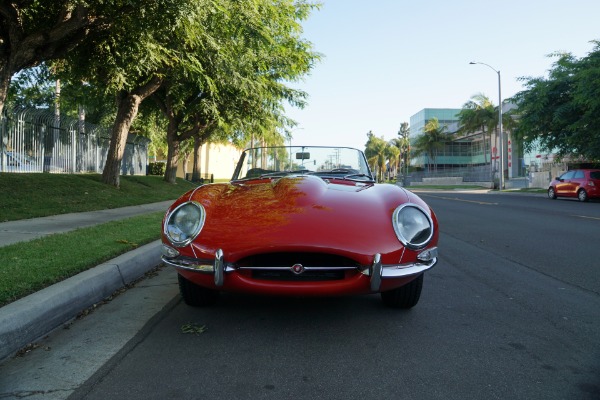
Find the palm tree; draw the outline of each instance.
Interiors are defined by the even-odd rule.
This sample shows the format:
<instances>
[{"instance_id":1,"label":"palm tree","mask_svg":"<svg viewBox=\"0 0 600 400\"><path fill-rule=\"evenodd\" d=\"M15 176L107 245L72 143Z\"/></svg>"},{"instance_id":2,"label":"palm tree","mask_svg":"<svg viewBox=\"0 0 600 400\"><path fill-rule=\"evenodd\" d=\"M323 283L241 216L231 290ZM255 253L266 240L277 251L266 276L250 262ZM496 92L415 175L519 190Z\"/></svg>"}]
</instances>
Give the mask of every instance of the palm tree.
<instances>
[{"instance_id":1,"label":"palm tree","mask_svg":"<svg viewBox=\"0 0 600 400\"><path fill-rule=\"evenodd\" d=\"M487 156L486 133L491 137L492 129L496 129L498 124L498 113L490 99L481 93L471 97L469 101L463 105L462 109L458 115L460 126L459 132L464 133L469 133L481 131L483 143L484 161L486 165L488 163Z\"/></svg>"},{"instance_id":2,"label":"palm tree","mask_svg":"<svg viewBox=\"0 0 600 400\"><path fill-rule=\"evenodd\" d=\"M408 168L410 152L410 141L409 136L410 132L409 123L407 122L403 122L400 127L397 138L392 139L390 143L395 146L400 150L402 159L405 167ZM405 175L408 170L406 168Z\"/></svg>"},{"instance_id":3,"label":"palm tree","mask_svg":"<svg viewBox=\"0 0 600 400\"><path fill-rule=\"evenodd\" d=\"M394 170L394 176L398 175L398 170L400 162L400 157L401 153L400 149L391 143L386 146L386 156L389 167Z\"/></svg>"},{"instance_id":4,"label":"palm tree","mask_svg":"<svg viewBox=\"0 0 600 400\"><path fill-rule=\"evenodd\" d=\"M369 164L374 171L376 171L377 179L379 182L383 182L383 173L385 168L386 158L386 148L390 145L382 138L376 137L370 130L367 134L368 140L365 146L365 155Z\"/></svg>"},{"instance_id":5,"label":"palm tree","mask_svg":"<svg viewBox=\"0 0 600 400\"><path fill-rule=\"evenodd\" d=\"M427 154L429 160L428 165L429 171L431 167L431 163L433 163L436 170L437 168L436 159L437 151L443 148L444 144L447 140L445 133L447 127L445 126L440 127L439 121L436 117L427 122L423 130L423 134L417 137L413 145L414 152L416 155Z\"/></svg>"}]
</instances>

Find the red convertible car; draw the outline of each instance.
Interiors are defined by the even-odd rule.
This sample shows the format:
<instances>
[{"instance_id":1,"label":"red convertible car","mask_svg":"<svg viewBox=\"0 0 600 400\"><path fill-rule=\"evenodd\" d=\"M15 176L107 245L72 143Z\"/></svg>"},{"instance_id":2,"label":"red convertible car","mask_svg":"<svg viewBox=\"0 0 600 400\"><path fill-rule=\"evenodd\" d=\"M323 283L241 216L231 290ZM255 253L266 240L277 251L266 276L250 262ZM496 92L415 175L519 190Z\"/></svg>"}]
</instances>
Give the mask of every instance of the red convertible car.
<instances>
[{"instance_id":1,"label":"red convertible car","mask_svg":"<svg viewBox=\"0 0 600 400\"><path fill-rule=\"evenodd\" d=\"M417 195L396 185L375 183L363 151L341 147L289 147L251 148L243 152L230 182L203 185L186 193L171 206L164 217L162 234L163 262L177 269L181 295L188 305L201 306L213 304L221 292L229 291L282 296L332 296L380 293L384 304L397 308L411 308L419 302L425 272L437 263L438 222L434 213Z\"/></svg>"}]
</instances>

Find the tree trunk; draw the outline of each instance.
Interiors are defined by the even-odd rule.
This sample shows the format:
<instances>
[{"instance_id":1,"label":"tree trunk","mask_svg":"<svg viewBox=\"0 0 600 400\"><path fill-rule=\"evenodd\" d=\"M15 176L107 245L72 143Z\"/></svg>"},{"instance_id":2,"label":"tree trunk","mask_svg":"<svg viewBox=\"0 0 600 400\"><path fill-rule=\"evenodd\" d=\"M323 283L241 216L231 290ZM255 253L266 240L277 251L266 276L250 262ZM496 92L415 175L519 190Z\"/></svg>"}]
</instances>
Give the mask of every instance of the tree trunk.
<instances>
[{"instance_id":1,"label":"tree trunk","mask_svg":"<svg viewBox=\"0 0 600 400\"><path fill-rule=\"evenodd\" d=\"M111 138L105 166L102 175L102 181L107 184L112 185L116 187L120 187L120 171L128 134L130 127L137 114L141 100L139 96L131 95L125 95L125 97L119 100L117 116L111 132Z\"/></svg>"},{"instance_id":2,"label":"tree trunk","mask_svg":"<svg viewBox=\"0 0 600 400\"><path fill-rule=\"evenodd\" d=\"M4 61L0 61L0 116L2 115L8 92L9 85L11 76L7 63Z\"/></svg>"},{"instance_id":3,"label":"tree trunk","mask_svg":"<svg viewBox=\"0 0 600 400\"><path fill-rule=\"evenodd\" d=\"M187 177L188 169L187 170L187 165L189 160L190 152L184 152L182 155L182 162L183 176L184 178Z\"/></svg>"},{"instance_id":4,"label":"tree trunk","mask_svg":"<svg viewBox=\"0 0 600 400\"><path fill-rule=\"evenodd\" d=\"M167 153L166 168L163 180L172 184L176 183L177 170L179 159L181 139L178 134L179 128L179 119L175 117L171 110L168 110L167 116L169 121L167 129Z\"/></svg>"},{"instance_id":5,"label":"tree trunk","mask_svg":"<svg viewBox=\"0 0 600 400\"><path fill-rule=\"evenodd\" d=\"M123 92L118 100L118 107L116 119L112 129L110 143L105 166L102 175L102 182L119 188L120 184L120 171L128 134L132 123L137 115L141 102L159 88L162 82L159 78L153 77L149 82L142 86L131 92Z\"/></svg>"},{"instance_id":6,"label":"tree trunk","mask_svg":"<svg viewBox=\"0 0 600 400\"><path fill-rule=\"evenodd\" d=\"M198 135L194 139L194 155L193 162L192 181L196 182L201 180L201 152L203 141Z\"/></svg>"},{"instance_id":7,"label":"tree trunk","mask_svg":"<svg viewBox=\"0 0 600 400\"><path fill-rule=\"evenodd\" d=\"M485 129L485 127L482 131L483 148L484 158L484 163L487 164L488 164L487 155L486 134Z\"/></svg>"},{"instance_id":8,"label":"tree trunk","mask_svg":"<svg viewBox=\"0 0 600 400\"><path fill-rule=\"evenodd\" d=\"M177 169L178 165L180 149L180 141L172 135L168 135L167 139L168 145L167 161L164 179L167 183L175 184L176 182Z\"/></svg>"}]
</instances>

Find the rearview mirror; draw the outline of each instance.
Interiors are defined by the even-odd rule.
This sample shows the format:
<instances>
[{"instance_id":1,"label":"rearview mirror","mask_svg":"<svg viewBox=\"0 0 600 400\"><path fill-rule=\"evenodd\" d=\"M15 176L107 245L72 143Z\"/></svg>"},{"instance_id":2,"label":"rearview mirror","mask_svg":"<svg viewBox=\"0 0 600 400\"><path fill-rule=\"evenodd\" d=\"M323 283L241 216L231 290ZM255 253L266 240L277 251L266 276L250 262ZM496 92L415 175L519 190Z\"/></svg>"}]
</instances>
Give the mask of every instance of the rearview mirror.
<instances>
[{"instance_id":1,"label":"rearview mirror","mask_svg":"<svg viewBox=\"0 0 600 400\"><path fill-rule=\"evenodd\" d=\"M305 160L310 159L310 153L308 152L300 152L296 153L296 159L299 160Z\"/></svg>"}]
</instances>

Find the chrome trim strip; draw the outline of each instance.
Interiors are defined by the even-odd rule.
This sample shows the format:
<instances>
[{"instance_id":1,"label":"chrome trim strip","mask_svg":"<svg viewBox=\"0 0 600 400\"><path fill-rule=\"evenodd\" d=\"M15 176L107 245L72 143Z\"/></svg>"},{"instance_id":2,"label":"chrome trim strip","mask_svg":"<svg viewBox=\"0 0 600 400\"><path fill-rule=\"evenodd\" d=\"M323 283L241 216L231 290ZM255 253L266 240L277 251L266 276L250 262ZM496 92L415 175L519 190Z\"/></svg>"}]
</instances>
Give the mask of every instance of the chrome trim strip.
<instances>
[{"instance_id":1,"label":"chrome trim strip","mask_svg":"<svg viewBox=\"0 0 600 400\"><path fill-rule=\"evenodd\" d=\"M222 249L218 249L215 254L214 269L214 281L216 286L219 287L223 286L224 280L224 276L225 268Z\"/></svg>"},{"instance_id":2,"label":"chrome trim strip","mask_svg":"<svg viewBox=\"0 0 600 400\"><path fill-rule=\"evenodd\" d=\"M437 262L437 258L433 258L433 259L426 263L414 263L394 265L383 265L382 272L382 278L395 278L409 276L421 273L432 268Z\"/></svg>"},{"instance_id":3,"label":"chrome trim strip","mask_svg":"<svg viewBox=\"0 0 600 400\"><path fill-rule=\"evenodd\" d=\"M162 256L162 261L166 264L170 266L197 272L214 274L216 286L222 286L225 278L225 274L231 272L238 270L290 270L286 267L235 267L224 262L222 250L218 249L215 255L215 259L212 262L208 260L191 260L173 259ZM382 279L404 277L422 273L432 268L437 264L438 258L435 257L428 261L402 264L381 264L381 256L376 254L372 265L365 269L359 271L363 274L371 277L371 289L375 291L379 290ZM353 270L358 268L352 267L305 267L305 270ZM435 252L437 255L437 248Z\"/></svg>"},{"instance_id":4,"label":"chrome trim strip","mask_svg":"<svg viewBox=\"0 0 600 400\"><path fill-rule=\"evenodd\" d=\"M245 267L243 266L235 267L228 266L229 270L233 271L234 270L264 270L275 271L279 270L284 271L289 271L291 267L283 267L285 266L277 267L279 266L271 267L262 267L258 266L254 267ZM334 266L329 267L304 267L304 271L330 270L355 270L358 268L354 266L344 266L340 267Z\"/></svg>"},{"instance_id":5,"label":"chrome trim strip","mask_svg":"<svg viewBox=\"0 0 600 400\"><path fill-rule=\"evenodd\" d=\"M164 263L170 266L183 269L199 272L208 273L214 273L214 263L208 260L195 260L198 262L190 262L186 260L177 259L169 258L162 256L161 258ZM204 263L201 261L205 261Z\"/></svg>"},{"instance_id":6,"label":"chrome trim strip","mask_svg":"<svg viewBox=\"0 0 600 400\"><path fill-rule=\"evenodd\" d=\"M381 261L381 257L379 253L375 254L373 263L369 269L370 277L370 287L373 292L379 291L381 284L381 280L383 276L383 271Z\"/></svg>"}]
</instances>

